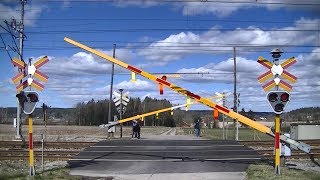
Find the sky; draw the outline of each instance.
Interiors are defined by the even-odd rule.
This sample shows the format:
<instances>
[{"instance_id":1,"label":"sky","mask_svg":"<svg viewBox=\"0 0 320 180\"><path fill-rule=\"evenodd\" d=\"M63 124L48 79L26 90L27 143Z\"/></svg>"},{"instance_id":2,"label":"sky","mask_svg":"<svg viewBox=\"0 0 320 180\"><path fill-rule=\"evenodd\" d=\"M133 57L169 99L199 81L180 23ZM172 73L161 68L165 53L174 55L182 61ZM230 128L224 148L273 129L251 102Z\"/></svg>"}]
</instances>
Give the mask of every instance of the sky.
<instances>
[{"instance_id":1,"label":"sky","mask_svg":"<svg viewBox=\"0 0 320 180\"><path fill-rule=\"evenodd\" d=\"M231 94L227 99L227 107L233 107L233 80L234 46L237 65L237 93L241 93L239 109L258 111L272 111L266 99L266 94L256 78L268 70L257 62L259 55L272 62L270 51L279 47L283 52L280 62L294 56L298 62L286 70L298 78L297 82L292 84L291 100L286 109L288 111L304 107L320 107L320 101L320 36L320 2L316 0L299 1L295 0L278 1L274 0L206 0L165 0L100 0L28 0L25 9L25 35L23 59L27 62L30 58L33 63L45 55L49 57L49 62L37 70L49 76L43 92L39 92L40 99L39 106L44 103L52 107L74 107L79 102L86 102L92 99L96 100L109 99L112 66L110 62L89 53L64 41L65 36L112 56L114 44L116 58L150 73L155 73L159 76L174 73L180 73L180 77L168 77L168 81L203 97L213 97L215 93L230 92ZM129 97L138 97L143 100L146 96L161 99L168 99L174 104L185 104L187 98L165 87L163 96L159 94L158 84L138 75L135 82L131 82L131 73L127 70L115 64L115 70L113 92L123 88L125 92L129 91ZM16 107L16 85L10 79L18 73L17 68L12 65L8 53L13 57L18 57L17 53L8 47L14 47L13 38L1 27L0 32L6 45L0 42L0 107ZM20 22L21 1L1 0L0 5L0 26L7 28L4 21L11 22L13 18ZM193 105L191 109L208 110L205 105Z\"/></svg>"}]
</instances>

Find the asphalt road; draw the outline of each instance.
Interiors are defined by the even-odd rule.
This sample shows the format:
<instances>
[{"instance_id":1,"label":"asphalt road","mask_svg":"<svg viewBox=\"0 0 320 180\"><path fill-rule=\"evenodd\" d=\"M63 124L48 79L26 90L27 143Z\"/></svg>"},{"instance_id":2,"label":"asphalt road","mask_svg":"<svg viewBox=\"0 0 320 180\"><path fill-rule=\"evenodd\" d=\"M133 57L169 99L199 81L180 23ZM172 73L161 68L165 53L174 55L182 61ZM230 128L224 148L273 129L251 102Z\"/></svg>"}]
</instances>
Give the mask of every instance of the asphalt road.
<instances>
[{"instance_id":1,"label":"asphalt road","mask_svg":"<svg viewBox=\"0 0 320 180\"><path fill-rule=\"evenodd\" d=\"M188 138L181 136L179 141L176 136L166 136L163 138L158 138L119 140L108 140L102 141L86 149L69 161L71 169L70 174L74 175L107 177L110 176L114 177L116 176L120 179L150 179L150 177L161 174L160 180L166 176L176 174L177 176L172 179L188 174L196 175L198 176L187 176L187 179L198 179L204 175L206 178L211 173L221 173L221 177L209 178L204 179L234 179L242 179L246 175L244 173L250 163L261 160L261 156L255 151L237 143L236 141L224 141L204 140L192 137ZM221 178L226 174L226 178Z\"/></svg>"}]
</instances>

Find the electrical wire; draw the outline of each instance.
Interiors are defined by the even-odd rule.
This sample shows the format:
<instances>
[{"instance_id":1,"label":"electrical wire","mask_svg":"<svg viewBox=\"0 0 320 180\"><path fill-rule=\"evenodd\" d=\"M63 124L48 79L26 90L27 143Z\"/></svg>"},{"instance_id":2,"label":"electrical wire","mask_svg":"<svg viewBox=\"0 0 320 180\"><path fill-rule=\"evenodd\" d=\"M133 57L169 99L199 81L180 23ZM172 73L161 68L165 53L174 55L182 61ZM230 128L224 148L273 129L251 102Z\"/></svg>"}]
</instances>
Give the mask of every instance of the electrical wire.
<instances>
[{"instance_id":1,"label":"electrical wire","mask_svg":"<svg viewBox=\"0 0 320 180\"><path fill-rule=\"evenodd\" d=\"M300 1L296 3L291 1L283 2L268 2L259 0L253 1L233 1L213 0L149 0L149 2L168 3L183 3L181 2L188 3L192 2L199 3L204 3L202 4L208 3L212 3L231 4L252 4L257 5L255 4L262 5L283 5L302 6L316 6L320 5L320 3L315 3L319 1L302 2ZM85 3L92 2L100 3L109 2L117 2L113 0L72 0L71 2ZM47 0L47 2L64 2L64 0ZM129 1L133 1L135 0L131 0ZM142 1L138 1L136 2L140 2Z\"/></svg>"},{"instance_id":2,"label":"electrical wire","mask_svg":"<svg viewBox=\"0 0 320 180\"><path fill-rule=\"evenodd\" d=\"M259 28L247 29L242 29L226 28L214 29L210 29L204 28L206 29L194 28L152 28L148 29L144 28L133 28L131 29L127 28L125 29L104 29L88 30L90 29L84 30L71 30L67 31L63 30L51 31L26 31L26 33L31 34L45 34L43 35L50 34L67 34L65 33L72 34L78 34L99 33L103 33L105 32L110 33L127 32L125 33L136 32L159 32L176 31L174 32L189 31L199 32L202 31L209 32L214 31L223 32L227 31L242 32L260 31L269 32L317 32L320 30L318 29L263 29Z\"/></svg>"}]
</instances>

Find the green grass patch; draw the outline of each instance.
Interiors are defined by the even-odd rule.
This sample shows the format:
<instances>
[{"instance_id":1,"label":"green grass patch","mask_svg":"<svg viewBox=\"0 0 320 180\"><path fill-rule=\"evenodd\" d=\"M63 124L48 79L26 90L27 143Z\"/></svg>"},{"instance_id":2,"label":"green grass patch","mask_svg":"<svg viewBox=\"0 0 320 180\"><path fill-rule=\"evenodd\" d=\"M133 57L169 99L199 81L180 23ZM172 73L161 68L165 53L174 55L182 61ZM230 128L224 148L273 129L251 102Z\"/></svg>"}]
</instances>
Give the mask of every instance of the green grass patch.
<instances>
[{"instance_id":1,"label":"green grass patch","mask_svg":"<svg viewBox=\"0 0 320 180\"><path fill-rule=\"evenodd\" d=\"M320 178L320 172L311 171L307 171L290 169L283 167L280 168L280 173L282 174L275 174L274 171L274 167L265 164L261 164L259 165L250 165L247 171L247 179L250 180L319 180Z\"/></svg>"},{"instance_id":2,"label":"green grass patch","mask_svg":"<svg viewBox=\"0 0 320 180\"><path fill-rule=\"evenodd\" d=\"M63 168L58 168L52 169L42 172L36 172L35 176L31 176L27 173L13 173L9 174L5 173L0 174L0 180L23 180L58 180L56 179L63 180L77 180L84 179L84 177L78 176L73 176L69 175L70 170L66 167L61 167Z\"/></svg>"}]
</instances>

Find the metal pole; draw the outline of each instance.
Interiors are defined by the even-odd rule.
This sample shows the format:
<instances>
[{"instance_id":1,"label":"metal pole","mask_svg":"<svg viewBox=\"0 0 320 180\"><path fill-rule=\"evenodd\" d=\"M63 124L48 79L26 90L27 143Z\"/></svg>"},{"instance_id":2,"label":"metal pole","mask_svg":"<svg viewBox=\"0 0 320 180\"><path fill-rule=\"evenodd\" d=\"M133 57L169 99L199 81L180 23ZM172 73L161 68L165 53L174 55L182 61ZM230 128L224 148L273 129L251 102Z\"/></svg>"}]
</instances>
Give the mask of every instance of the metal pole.
<instances>
[{"instance_id":1,"label":"metal pole","mask_svg":"<svg viewBox=\"0 0 320 180\"><path fill-rule=\"evenodd\" d=\"M234 111L237 112L237 91L236 87L237 77L236 73L237 75L236 60L236 49L237 48L233 47L234 61ZM236 119L234 119L234 132L236 129L235 136L235 140L239 141L238 140L238 133L239 135L238 128L238 120Z\"/></svg>"},{"instance_id":2,"label":"metal pole","mask_svg":"<svg viewBox=\"0 0 320 180\"><path fill-rule=\"evenodd\" d=\"M122 102L122 95L123 89L119 89L120 93L120 110L119 115L120 113L119 117L120 115L120 120L122 120L123 105ZM120 138L122 138L122 122L120 125Z\"/></svg>"},{"instance_id":3,"label":"metal pole","mask_svg":"<svg viewBox=\"0 0 320 180\"><path fill-rule=\"evenodd\" d=\"M21 61L25 61L23 59L23 49L24 35L23 30L24 32L24 7L27 1L25 0L21 0L21 19L19 27L19 43L20 41L19 50L19 57ZM21 107L19 103L19 101L17 101L17 126L16 137L17 139L21 139L23 138L21 132L21 112ZM19 69L18 69L19 73L23 70ZM20 83L22 83L22 80L20 80Z\"/></svg>"},{"instance_id":4,"label":"metal pole","mask_svg":"<svg viewBox=\"0 0 320 180\"><path fill-rule=\"evenodd\" d=\"M143 113L145 113L145 104L146 102L144 100L143 104L144 108L143 106ZM146 123L143 119L143 123L145 127L146 125Z\"/></svg>"},{"instance_id":5,"label":"metal pole","mask_svg":"<svg viewBox=\"0 0 320 180\"><path fill-rule=\"evenodd\" d=\"M45 135L41 134L41 146L42 144L41 149L41 159L42 169L42 173L44 170L44 136Z\"/></svg>"},{"instance_id":6,"label":"metal pole","mask_svg":"<svg viewBox=\"0 0 320 180\"><path fill-rule=\"evenodd\" d=\"M222 115L223 123L223 130L222 128L223 132L223 140L226 140L225 133L225 121L224 114Z\"/></svg>"},{"instance_id":7,"label":"metal pole","mask_svg":"<svg viewBox=\"0 0 320 180\"><path fill-rule=\"evenodd\" d=\"M222 115L223 121L223 139L226 140L227 138L227 133L226 129L227 129L225 126L225 118L224 114ZM225 107L226 103L226 98L225 100L226 97L224 92L222 93L223 95L222 99L223 101L223 107Z\"/></svg>"},{"instance_id":8,"label":"metal pole","mask_svg":"<svg viewBox=\"0 0 320 180\"><path fill-rule=\"evenodd\" d=\"M111 114L112 98L113 86L114 70L114 63L112 63L111 79L110 86L109 102L108 110L108 114L107 125L110 121L114 121L110 118L112 118ZM115 52L116 44L113 44L113 58L115 58ZM108 137L110 137L110 133L108 131Z\"/></svg>"}]
</instances>

